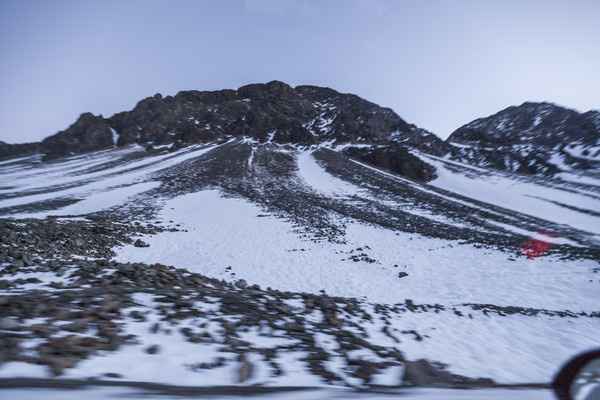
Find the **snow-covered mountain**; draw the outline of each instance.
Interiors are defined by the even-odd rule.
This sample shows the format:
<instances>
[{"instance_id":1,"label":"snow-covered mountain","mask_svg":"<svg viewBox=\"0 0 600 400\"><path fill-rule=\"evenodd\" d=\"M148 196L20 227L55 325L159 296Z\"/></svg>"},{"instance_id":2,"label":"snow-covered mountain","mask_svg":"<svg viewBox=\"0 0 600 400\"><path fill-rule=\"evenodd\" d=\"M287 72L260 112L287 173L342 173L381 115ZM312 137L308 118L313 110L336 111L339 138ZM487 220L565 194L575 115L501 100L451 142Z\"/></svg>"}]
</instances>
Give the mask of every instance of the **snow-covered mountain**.
<instances>
[{"instance_id":1,"label":"snow-covered mountain","mask_svg":"<svg viewBox=\"0 0 600 400\"><path fill-rule=\"evenodd\" d=\"M540 174L551 175L562 172L597 170L600 164L600 111L590 111L582 114L550 103L523 103L522 105L509 107L489 117L478 119L461 127L451 134L447 141L456 148L452 155L456 159L481 166L528 174Z\"/></svg>"},{"instance_id":2,"label":"snow-covered mountain","mask_svg":"<svg viewBox=\"0 0 600 400\"><path fill-rule=\"evenodd\" d=\"M596 346L600 324L600 213L600 175L594 164L549 176L528 175L457 161L456 145L479 146L480 141L455 134L449 144L365 100L328 89L272 83L219 92L183 92L174 97L155 96L139 103L134 110L107 118L85 114L68 129L0 163L0 377L47 377L151 382L189 386L242 385L280 386L459 385L491 386L495 383L548 382L559 365L575 352ZM568 142L591 146L587 135L570 134ZM534 130L526 140L537 143Z\"/></svg>"}]
</instances>

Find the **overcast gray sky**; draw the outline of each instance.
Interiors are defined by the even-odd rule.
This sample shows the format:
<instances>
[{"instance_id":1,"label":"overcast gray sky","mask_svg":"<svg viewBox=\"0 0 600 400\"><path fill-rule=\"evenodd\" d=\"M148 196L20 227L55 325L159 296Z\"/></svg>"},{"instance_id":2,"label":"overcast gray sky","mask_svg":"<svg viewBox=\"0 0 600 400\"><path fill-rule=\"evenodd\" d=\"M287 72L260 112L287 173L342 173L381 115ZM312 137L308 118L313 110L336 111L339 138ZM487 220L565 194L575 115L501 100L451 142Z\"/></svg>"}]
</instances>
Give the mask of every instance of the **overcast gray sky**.
<instances>
[{"instance_id":1,"label":"overcast gray sky","mask_svg":"<svg viewBox=\"0 0 600 400\"><path fill-rule=\"evenodd\" d=\"M444 138L463 124L525 101L549 101L582 111L600 108L600 1L596 0L272 0L163 1L143 0L0 0L0 140L12 143L36 141L67 128L83 111L108 116L133 108L138 101L154 94L173 95L182 90L212 90L237 87L250 83L280 80L294 86L304 84L324 86L359 96L392 109L410 123L429 130Z\"/></svg>"}]
</instances>

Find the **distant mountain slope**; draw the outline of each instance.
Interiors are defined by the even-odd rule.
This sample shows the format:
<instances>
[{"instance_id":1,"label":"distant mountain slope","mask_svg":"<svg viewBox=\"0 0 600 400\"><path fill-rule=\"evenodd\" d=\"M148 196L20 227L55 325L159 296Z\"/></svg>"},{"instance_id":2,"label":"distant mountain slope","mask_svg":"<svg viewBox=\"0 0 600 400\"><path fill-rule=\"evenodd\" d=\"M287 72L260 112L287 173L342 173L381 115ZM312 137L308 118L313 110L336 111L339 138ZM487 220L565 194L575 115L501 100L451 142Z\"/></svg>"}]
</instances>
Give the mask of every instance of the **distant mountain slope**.
<instances>
[{"instance_id":1,"label":"distant mountain slope","mask_svg":"<svg viewBox=\"0 0 600 400\"><path fill-rule=\"evenodd\" d=\"M572 110L548 103L524 103L519 106L509 107L489 117L478 119L461 127L451 134L447 142L455 147L453 154L454 158L480 166L522 173L535 174L539 173L549 175L562 171L585 170L598 167L600 163L600 112L592 111L582 114Z\"/></svg>"}]
</instances>

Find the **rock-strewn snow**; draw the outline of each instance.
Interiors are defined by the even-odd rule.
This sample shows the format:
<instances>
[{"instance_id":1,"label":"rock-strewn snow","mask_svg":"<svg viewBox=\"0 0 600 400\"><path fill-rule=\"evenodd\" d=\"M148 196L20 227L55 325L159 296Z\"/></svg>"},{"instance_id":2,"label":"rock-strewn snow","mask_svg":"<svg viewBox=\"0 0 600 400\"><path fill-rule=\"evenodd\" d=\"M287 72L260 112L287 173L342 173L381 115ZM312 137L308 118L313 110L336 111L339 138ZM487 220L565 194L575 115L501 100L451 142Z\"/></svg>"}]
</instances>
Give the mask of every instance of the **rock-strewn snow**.
<instances>
[{"instance_id":1,"label":"rock-strewn snow","mask_svg":"<svg viewBox=\"0 0 600 400\"><path fill-rule=\"evenodd\" d=\"M159 262L231 281L243 279L250 283L287 291L326 292L331 295L364 298L373 302L393 304L409 299L422 303L452 306L468 303L522 306L555 310L594 311L600 302L597 283L589 282L590 269L598 264L592 261L561 261L553 257L531 260L472 246L459 245L456 241L433 239L356 223L348 223L345 244L307 240L296 235L293 224L264 213L260 208L240 199L222 198L217 191L204 191L175 198L166 203L160 218L180 225L184 231L161 233L143 238L150 248L125 247L118 250L118 259L124 261ZM457 317L454 313L416 313L392 320L391 327L400 330L415 329L427 335L422 341L404 341L401 347L411 359L433 357L452 366L454 372L471 376L487 376L502 382L545 381L572 352L593 347L600 324L598 319L571 320L558 317L498 316ZM350 257L355 254L366 254L365 259L354 262ZM392 340L379 333L381 343L394 344ZM375 336L384 325L374 324L372 332ZM398 278L398 272L407 272L409 276ZM519 356L507 358L507 354Z\"/></svg>"},{"instance_id":2,"label":"rock-strewn snow","mask_svg":"<svg viewBox=\"0 0 600 400\"><path fill-rule=\"evenodd\" d=\"M326 370L342 377L345 385L360 385L344 355L335 332L352 332L387 349L399 349L409 361L423 358L448 364L449 371L466 376L492 378L501 383L548 381L561 363L575 352L597 345L600 318L592 316L600 303L597 275L598 259L562 257L560 253L530 261L519 254L518 244L503 250L477 242L477 234L496 227L505 235L534 236L537 220L523 228L520 224L531 216L573 229L600 235L597 213L599 197L593 181L563 183L530 181L463 167L459 163L431 157L427 160L438 167L439 178L430 185L419 184L361 163L338 160L307 151L248 141L229 145L187 148L174 153L147 155L139 148L72 158L43 167L26 160L0 165L0 207L7 216L79 215L131 205L143 200L156 214L148 213L168 230L149 230L140 238L150 247L117 246L117 261L152 265L159 263L233 283L241 279L265 289L356 298L371 317L337 310L339 319L326 315L317 307L313 312L297 293L284 299L291 313L302 314L312 340L327 353ZM137 343L128 343L115 351L101 352L65 371L64 377L84 378L115 372L126 379L179 384L233 384L242 362L231 354L221 355L226 338L221 327L239 317L221 313L222 304L211 298L195 301L194 310L209 314L179 319L149 336L148 332L161 317L156 297L140 295L119 322L124 331L136 336ZM235 333L237 339L261 347L277 346L291 351L279 351L275 359L282 367L282 374L255 352L247 351L247 359L256 369L246 385L326 385L307 368L306 351L293 348L297 341L274 327L254 326ZM88 285L78 286L70 263L60 279L42 265L17 259L12 255L0 267L11 271L7 296L55 287L92 289ZM46 376L46 368L16 361L2 365L0 376ZM373 383L398 384L403 367L397 359L373 375ZM201 327L216 340L193 344L180 329ZM436 227L449 226L471 240L456 240L435 236ZM366 347L344 352L348 356L363 360L380 360L373 350ZM191 368L201 352L203 362L225 357L223 364L212 368ZM112 265L97 276L98 284L121 273ZM557 237L552 241L557 245L586 246L568 238ZM316 234L325 222L335 225L332 236ZM410 227L417 222L429 227L429 237ZM465 209L482 217L478 221L455 210ZM144 322L128 316L134 311L144 312ZM332 170L354 169L347 175L331 175ZM38 345L35 337L23 345L32 350ZM146 350L155 344L162 350L153 355ZM59 243L78 247L70 237ZM53 200L59 205L35 206ZM387 187L377 187L383 175ZM305 203L290 201L300 195ZM362 212L381 218L363 218ZM436 207L425 199L437 199ZM386 224L389 214L394 223ZM8 326L16 320L10 315Z\"/></svg>"}]
</instances>

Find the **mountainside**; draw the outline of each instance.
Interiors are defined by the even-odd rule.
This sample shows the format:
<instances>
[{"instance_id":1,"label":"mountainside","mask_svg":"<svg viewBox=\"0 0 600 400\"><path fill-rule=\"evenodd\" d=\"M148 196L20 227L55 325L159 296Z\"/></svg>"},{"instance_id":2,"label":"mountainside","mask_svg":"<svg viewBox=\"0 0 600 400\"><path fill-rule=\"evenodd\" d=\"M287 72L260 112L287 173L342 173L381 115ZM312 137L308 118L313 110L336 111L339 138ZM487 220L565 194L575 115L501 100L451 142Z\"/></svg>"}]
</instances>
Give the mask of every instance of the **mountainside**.
<instances>
[{"instance_id":1,"label":"mountainside","mask_svg":"<svg viewBox=\"0 0 600 400\"><path fill-rule=\"evenodd\" d=\"M183 91L174 96L163 97L159 94L140 101L133 110L119 113L109 118L85 113L70 127L37 143L10 145L0 141L0 159L42 153L45 160L138 143L148 148L169 145L172 151L193 143L209 143L230 138L252 138L262 143L268 142L309 146L326 143L339 147L347 155L414 180L426 182L436 177L435 169L409 152L415 150L434 156L440 156L482 167L526 174L550 176L563 172L590 173L595 175L600 165L600 111L594 110L582 114L550 103L526 103L508 108L488 117L475 120L459 128L444 142L433 134L406 122L388 108L383 108L351 94L343 94L331 89L312 86L291 87L281 82L273 81L266 84L251 84L235 90L205 91Z\"/></svg>"},{"instance_id":2,"label":"mountainside","mask_svg":"<svg viewBox=\"0 0 600 400\"><path fill-rule=\"evenodd\" d=\"M338 145L351 143L362 147L359 151L351 147L347 150L357 157L416 180L431 180L435 175L432 169L417 158L408 154L406 146L439 155L449 150L449 146L432 134L407 123L389 109L380 107L351 94L341 94L331 89L312 86L300 86L293 88L281 82L274 81L269 83L248 85L235 90L225 90L210 92L186 91L163 98L160 94L140 101L133 110L117 114L108 119L88 113L82 114L78 120L67 129L43 140L38 147L29 147L30 153L42 151L44 160L137 143L146 146L171 145L173 150L190 143L206 143L233 137L246 137L255 139L262 143L267 142L307 145L329 142ZM7 158L10 151L17 152L17 147L7 148L4 152L0 146L0 157Z\"/></svg>"},{"instance_id":3,"label":"mountainside","mask_svg":"<svg viewBox=\"0 0 600 400\"><path fill-rule=\"evenodd\" d=\"M461 127L451 134L446 142L456 147L453 158L480 166L522 173L552 175L559 172L584 171L598 168L600 164L600 111L591 111L581 114L575 111L547 103L525 103L519 106L510 107L486 118L478 119Z\"/></svg>"},{"instance_id":4,"label":"mountainside","mask_svg":"<svg viewBox=\"0 0 600 400\"><path fill-rule=\"evenodd\" d=\"M183 92L173 97L144 99L131 111L107 118L85 114L70 128L37 144L37 153L0 161L0 379L39 378L140 382L187 386L334 387L371 388L402 385L491 386L508 383L547 383L562 362L576 352L596 346L600 324L600 182L596 170L564 172L550 177L520 174L458 162L455 147L405 122L392 112L355 97L328 89L272 83L248 86L235 91Z\"/></svg>"}]
</instances>

